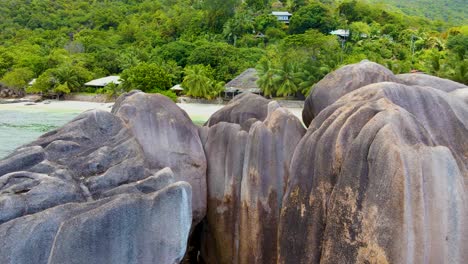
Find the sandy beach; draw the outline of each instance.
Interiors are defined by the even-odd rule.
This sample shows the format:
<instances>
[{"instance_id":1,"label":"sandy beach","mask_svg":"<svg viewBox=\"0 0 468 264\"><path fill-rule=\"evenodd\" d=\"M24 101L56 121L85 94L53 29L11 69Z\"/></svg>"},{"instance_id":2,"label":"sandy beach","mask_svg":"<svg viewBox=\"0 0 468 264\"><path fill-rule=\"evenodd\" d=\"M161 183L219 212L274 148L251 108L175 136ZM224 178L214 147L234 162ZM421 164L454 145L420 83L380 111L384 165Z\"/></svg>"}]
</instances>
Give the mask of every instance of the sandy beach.
<instances>
[{"instance_id":1,"label":"sandy beach","mask_svg":"<svg viewBox=\"0 0 468 264\"><path fill-rule=\"evenodd\" d=\"M110 111L114 103L101 103L77 101L61 101L49 100L44 102L34 103L22 103L0 104L0 111L5 110L15 111L48 112L78 113L93 109L98 109L106 111ZM185 103L181 104L179 102L178 106L187 112L190 117L196 122L204 122L214 113L223 107L225 105L217 104L194 104L190 103L186 104ZM301 120L302 120L301 116L302 108L287 108Z\"/></svg>"},{"instance_id":2,"label":"sandy beach","mask_svg":"<svg viewBox=\"0 0 468 264\"><path fill-rule=\"evenodd\" d=\"M113 103L102 103L78 101L63 101L49 100L44 102L34 103L26 102L16 103L0 104L0 158L5 156L18 147L34 140L42 134L65 124L81 113L88 110L97 109L107 111L111 111ZM207 121L211 115L223 107L225 105L217 104L205 104L183 103L177 105L181 108L186 111L195 124L201 125ZM287 108L301 120L302 108Z\"/></svg>"},{"instance_id":3,"label":"sandy beach","mask_svg":"<svg viewBox=\"0 0 468 264\"><path fill-rule=\"evenodd\" d=\"M52 112L65 112L80 113L87 110L95 109L99 109L107 111L110 111L113 103L96 103L92 102L72 101L62 101L48 100L43 102L35 103L18 103L4 104L0 104L0 111L4 110L23 111L29 111Z\"/></svg>"}]
</instances>

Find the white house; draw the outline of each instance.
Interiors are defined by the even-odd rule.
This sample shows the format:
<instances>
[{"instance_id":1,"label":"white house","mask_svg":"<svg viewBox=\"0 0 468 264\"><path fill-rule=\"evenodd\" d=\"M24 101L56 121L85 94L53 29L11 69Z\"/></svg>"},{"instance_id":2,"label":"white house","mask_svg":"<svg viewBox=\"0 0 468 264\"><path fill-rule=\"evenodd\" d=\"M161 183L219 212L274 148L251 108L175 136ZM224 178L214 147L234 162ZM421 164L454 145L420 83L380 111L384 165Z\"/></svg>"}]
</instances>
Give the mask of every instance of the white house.
<instances>
[{"instance_id":1,"label":"white house","mask_svg":"<svg viewBox=\"0 0 468 264\"><path fill-rule=\"evenodd\" d=\"M120 76L108 76L106 77L105 77L93 80L89 82L85 83L85 86L98 87L105 87L107 84L112 83L117 84L117 85L121 83L120 78Z\"/></svg>"},{"instance_id":2,"label":"white house","mask_svg":"<svg viewBox=\"0 0 468 264\"><path fill-rule=\"evenodd\" d=\"M343 38L348 38L350 35L350 31L348 30L342 29L338 29L330 32L331 35L335 35Z\"/></svg>"},{"instance_id":3,"label":"white house","mask_svg":"<svg viewBox=\"0 0 468 264\"><path fill-rule=\"evenodd\" d=\"M273 11L272 14L273 15L277 17L278 21L288 24L289 24L290 16L291 18L292 14L288 12L284 11Z\"/></svg>"}]
</instances>

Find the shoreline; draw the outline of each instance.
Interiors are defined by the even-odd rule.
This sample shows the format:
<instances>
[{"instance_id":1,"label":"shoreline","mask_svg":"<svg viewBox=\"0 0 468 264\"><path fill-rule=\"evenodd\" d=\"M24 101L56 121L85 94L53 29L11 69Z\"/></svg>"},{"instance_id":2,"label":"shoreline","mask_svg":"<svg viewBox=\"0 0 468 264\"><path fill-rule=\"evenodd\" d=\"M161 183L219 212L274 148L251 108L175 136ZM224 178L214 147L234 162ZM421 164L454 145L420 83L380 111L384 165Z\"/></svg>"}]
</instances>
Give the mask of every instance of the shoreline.
<instances>
[{"instance_id":1,"label":"shoreline","mask_svg":"<svg viewBox=\"0 0 468 264\"><path fill-rule=\"evenodd\" d=\"M65 112L80 113L88 110L95 109L110 111L112 106L115 103L101 103L78 101L64 101L50 100L46 100L41 102L36 103L30 102L22 102L6 103L0 104L0 111L4 110L11 111L19 111L30 112L28 111L37 112Z\"/></svg>"},{"instance_id":2,"label":"shoreline","mask_svg":"<svg viewBox=\"0 0 468 264\"><path fill-rule=\"evenodd\" d=\"M75 113L80 113L89 110L97 109L110 112L114 103L114 102L109 103L82 101L62 100L47 100L35 103L28 101L5 103L0 104L0 111L11 111L34 112L52 112ZM205 122L214 113L226 105L222 104L192 103L177 103L177 105L187 113L194 122ZM302 121L302 108L296 107L291 107L283 106L286 108Z\"/></svg>"}]
</instances>

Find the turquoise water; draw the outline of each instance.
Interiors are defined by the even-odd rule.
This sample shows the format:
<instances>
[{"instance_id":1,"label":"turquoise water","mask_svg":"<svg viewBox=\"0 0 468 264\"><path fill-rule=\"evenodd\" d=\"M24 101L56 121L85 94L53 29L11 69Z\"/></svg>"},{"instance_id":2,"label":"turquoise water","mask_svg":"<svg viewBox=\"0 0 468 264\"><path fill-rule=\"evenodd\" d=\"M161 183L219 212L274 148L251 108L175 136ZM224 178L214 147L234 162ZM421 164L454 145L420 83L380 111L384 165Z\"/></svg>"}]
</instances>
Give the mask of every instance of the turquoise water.
<instances>
[{"instance_id":1,"label":"turquoise water","mask_svg":"<svg viewBox=\"0 0 468 264\"><path fill-rule=\"evenodd\" d=\"M0 159L5 157L17 148L32 141L33 141L43 134L61 126L72 120L75 117L81 113L68 111L64 112L59 112L35 110L31 110L27 111L23 110L2 110L0 112ZM209 117L198 117L194 118L194 124L202 125Z\"/></svg>"},{"instance_id":2,"label":"turquoise water","mask_svg":"<svg viewBox=\"0 0 468 264\"><path fill-rule=\"evenodd\" d=\"M65 112L67 113L44 111L33 111L0 110L0 159L6 156L20 146L28 143L36 139L41 135L47 132L63 125L70 121L80 113L78 112Z\"/></svg>"}]
</instances>

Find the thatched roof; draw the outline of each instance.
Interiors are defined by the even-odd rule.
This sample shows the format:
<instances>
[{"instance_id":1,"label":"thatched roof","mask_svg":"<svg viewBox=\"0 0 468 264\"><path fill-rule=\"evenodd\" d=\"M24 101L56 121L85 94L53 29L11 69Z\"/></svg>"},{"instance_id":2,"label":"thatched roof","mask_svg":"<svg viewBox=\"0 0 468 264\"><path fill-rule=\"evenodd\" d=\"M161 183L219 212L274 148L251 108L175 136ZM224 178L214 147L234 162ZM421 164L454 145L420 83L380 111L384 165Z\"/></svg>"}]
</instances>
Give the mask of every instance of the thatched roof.
<instances>
[{"instance_id":1,"label":"thatched roof","mask_svg":"<svg viewBox=\"0 0 468 264\"><path fill-rule=\"evenodd\" d=\"M225 85L225 91L228 92L247 92L245 91L256 93L260 93L261 91L256 82L258 79L258 75L256 69L252 68L249 68L232 80Z\"/></svg>"}]
</instances>

